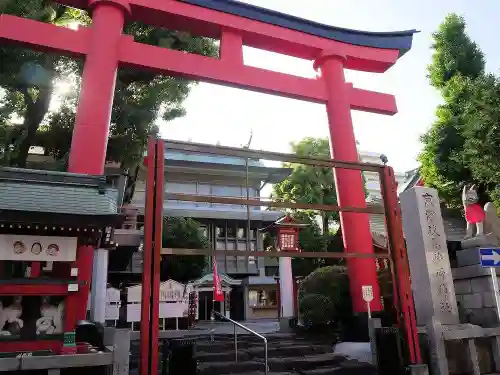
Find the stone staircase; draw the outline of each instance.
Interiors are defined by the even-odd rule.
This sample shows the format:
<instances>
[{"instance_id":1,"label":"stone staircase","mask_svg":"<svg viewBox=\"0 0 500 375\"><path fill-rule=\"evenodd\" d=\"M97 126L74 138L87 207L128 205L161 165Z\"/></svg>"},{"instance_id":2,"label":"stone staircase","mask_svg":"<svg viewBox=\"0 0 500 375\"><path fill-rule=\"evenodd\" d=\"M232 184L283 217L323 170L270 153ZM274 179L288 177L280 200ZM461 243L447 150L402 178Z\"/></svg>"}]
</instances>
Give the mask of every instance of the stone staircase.
<instances>
[{"instance_id":1,"label":"stone staircase","mask_svg":"<svg viewBox=\"0 0 500 375\"><path fill-rule=\"evenodd\" d=\"M268 357L269 375L377 375L374 366L349 359L344 356L333 353L333 345L325 340L315 339L293 334L273 333L265 335L268 340ZM265 375L264 347L263 341L255 336L244 334L238 334L238 358L236 362L234 346L234 335L216 335L213 342L209 341L202 341L197 343L197 354L199 375L221 375L225 374L246 375Z\"/></svg>"}]
</instances>

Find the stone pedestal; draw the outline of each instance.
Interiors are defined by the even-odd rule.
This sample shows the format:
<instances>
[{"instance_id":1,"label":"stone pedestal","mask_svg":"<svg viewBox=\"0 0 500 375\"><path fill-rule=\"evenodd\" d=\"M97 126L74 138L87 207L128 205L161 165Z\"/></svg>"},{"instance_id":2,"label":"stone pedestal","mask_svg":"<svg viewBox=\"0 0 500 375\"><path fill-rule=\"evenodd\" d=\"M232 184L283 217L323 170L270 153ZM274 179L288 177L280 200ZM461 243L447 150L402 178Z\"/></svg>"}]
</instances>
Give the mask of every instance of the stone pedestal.
<instances>
[{"instance_id":1,"label":"stone pedestal","mask_svg":"<svg viewBox=\"0 0 500 375\"><path fill-rule=\"evenodd\" d=\"M460 317L462 322L467 322L484 327L491 327L499 325L498 316L496 310L496 305L492 282L491 269L480 267L479 248L474 247L457 251L457 267L452 270L457 302L459 303L459 307Z\"/></svg>"}]
</instances>

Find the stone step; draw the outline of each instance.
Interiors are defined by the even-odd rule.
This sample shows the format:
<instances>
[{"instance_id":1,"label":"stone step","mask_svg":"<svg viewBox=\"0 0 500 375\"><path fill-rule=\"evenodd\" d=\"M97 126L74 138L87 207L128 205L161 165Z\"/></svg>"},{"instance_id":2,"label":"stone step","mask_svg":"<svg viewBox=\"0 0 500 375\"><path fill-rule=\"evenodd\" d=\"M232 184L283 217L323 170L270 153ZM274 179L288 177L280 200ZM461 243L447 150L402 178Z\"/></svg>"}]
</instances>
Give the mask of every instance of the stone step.
<instances>
[{"instance_id":1,"label":"stone step","mask_svg":"<svg viewBox=\"0 0 500 375\"><path fill-rule=\"evenodd\" d=\"M268 360L269 368L273 371L300 371L316 369L320 367L334 367L339 366L342 362L346 361L346 357L341 355L329 353L327 354L322 354L299 357L283 357L271 358Z\"/></svg>"},{"instance_id":2,"label":"stone step","mask_svg":"<svg viewBox=\"0 0 500 375\"><path fill-rule=\"evenodd\" d=\"M285 344L285 345L268 348L268 355L270 358L275 357L297 357L320 354L333 353L333 348L326 345L303 345ZM234 345L226 350L220 350L220 348L215 346L210 348L205 347L203 348L197 347L197 357L200 361L207 362L231 361L235 359ZM261 345L245 349L240 346L238 348L238 360L242 361L251 359L252 358L259 358L261 359L265 357L264 347Z\"/></svg>"},{"instance_id":3,"label":"stone step","mask_svg":"<svg viewBox=\"0 0 500 375\"><path fill-rule=\"evenodd\" d=\"M234 352L234 343L219 343L216 342L212 343L203 344L197 343L196 348L197 352L218 353L229 352ZM264 347L263 342L259 345L255 343L241 342L238 341L238 349L241 350L252 348Z\"/></svg>"},{"instance_id":4,"label":"stone step","mask_svg":"<svg viewBox=\"0 0 500 375\"><path fill-rule=\"evenodd\" d=\"M198 351L203 352L209 352L213 353L216 352L229 351L234 350L234 341L222 342L215 341L213 342L201 342L196 345ZM255 342L247 341L243 339L238 339L238 349L245 350L245 349L254 348L258 351L258 348L264 348L264 344L263 341L259 342ZM316 345L312 343L299 342L293 341L281 341L283 342L268 343L268 350L285 346L294 346L299 345L303 346L310 345Z\"/></svg>"},{"instance_id":5,"label":"stone step","mask_svg":"<svg viewBox=\"0 0 500 375\"><path fill-rule=\"evenodd\" d=\"M268 348L268 357L296 357L319 354L333 353L333 347L329 345L305 345L301 343L297 344L284 344L280 346ZM263 358L265 353L263 347L254 347L244 350L249 356L254 357Z\"/></svg>"},{"instance_id":6,"label":"stone step","mask_svg":"<svg viewBox=\"0 0 500 375\"><path fill-rule=\"evenodd\" d=\"M358 362L354 363L351 361L346 361L338 366L332 367L322 367L314 369L301 371L301 375L377 375L377 371L375 367L369 364L363 363Z\"/></svg>"},{"instance_id":7,"label":"stone step","mask_svg":"<svg viewBox=\"0 0 500 375\"><path fill-rule=\"evenodd\" d=\"M302 340L303 338L293 333L265 333L261 334L266 338L268 342L279 342L285 340ZM261 338L251 334L243 333L238 333L238 339L245 339L246 341L250 341L261 342L262 340ZM234 339L234 334L220 334L214 333L214 341L230 341Z\"/></svg>"},{"instance_id":8,"label":"stone step","mask_svg":"<svg viewBox=\"0 0 500 375\"><path fill-rule=\"evenodd\" d=\"M197 360L205 363L216 362L230 362L235 360L235 354L234 349L232 351L220 352L221 353L213 352L197 352L196 356ZM251 358L245 351L238 351L238 361L245 361Z\"/></svg>"},{"instance_id":9,"label":"stone step","mask_svg":"<svg viewBox=\"0 0 500 375\"><path fill-rule=\"evenodd\" d=\"M265 368L263 362L255 361L242 361L236 362L234 361L230 362L225 361L221 362L211 362L199 363L198 367L200 375L210 375L233 374L240 374L252 372L252 371L257 372L261 371L264 372Z\"/></svg>"}]
</instances>

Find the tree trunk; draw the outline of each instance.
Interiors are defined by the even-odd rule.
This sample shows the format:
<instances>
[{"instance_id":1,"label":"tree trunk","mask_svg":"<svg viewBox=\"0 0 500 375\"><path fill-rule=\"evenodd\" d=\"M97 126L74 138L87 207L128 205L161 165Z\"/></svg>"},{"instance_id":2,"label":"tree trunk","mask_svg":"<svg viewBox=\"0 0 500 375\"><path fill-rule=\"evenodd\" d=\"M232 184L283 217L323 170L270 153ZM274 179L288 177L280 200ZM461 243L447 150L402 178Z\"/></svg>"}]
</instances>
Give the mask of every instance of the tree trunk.
<instances>
[{"instance_id":1,"label":"tree trunk","mask_svg":"<svg viewBox=\"0 0 500 375\"><path fill-rule=\"evenodd\" d=\"M27 108L25 115L23 126L23 139L19 147L14 163L17 167L25 168L30 148L35 140L36 134L39 127L48 111L53 91L54 65L54 58L49 55L46 59L44 66L50 76L45 86L39 88L37 100L33 100L27 90L23 91Z\"/></svg>"}]
</instances>

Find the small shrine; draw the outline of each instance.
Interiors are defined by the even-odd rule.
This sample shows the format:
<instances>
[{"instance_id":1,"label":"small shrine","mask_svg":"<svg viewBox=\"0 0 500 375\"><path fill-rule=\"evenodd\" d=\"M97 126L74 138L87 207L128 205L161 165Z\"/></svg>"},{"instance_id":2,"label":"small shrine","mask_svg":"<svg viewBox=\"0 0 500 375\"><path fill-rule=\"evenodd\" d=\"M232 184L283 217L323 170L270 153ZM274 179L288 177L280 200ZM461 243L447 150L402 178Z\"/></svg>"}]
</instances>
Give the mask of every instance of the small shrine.
<instances>
[{"instance_id":1,"label":"small shrine","mask_svg":"<svg viewBox=\"0 0 500 375\"><path fill-rule=\"evenodd\" d=\"M294 322L298 317L298 285L293 278L291 257L285 256L279 256L279 276L276 280L278 284L278 297L280 308L278 313L280 322L280 331L287 331L294 326ZM269 233L275 238L275 246L277 252L300 252L299 239L299 234L300 230L305 228L309 225L296 220L290 215L286 215L261 231Z\"/></svg>"},{"instance_id":2,"label":"small shrine","mask_svg":"<svg viewBox=\"0 0 500 375\"><path fill-rule=\"evenodd\" d=\"M94 249L113 248L113 231L123 220L117 209L117 190L108 186L105 177L58 172L10 168L0 168L0 354L20 352L63 354L81 352L75 340L75 329L77 322L86 318Z\"/></svg>"}]
</instances>

